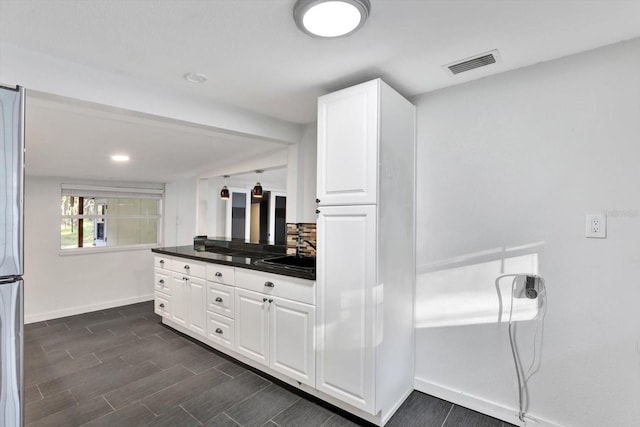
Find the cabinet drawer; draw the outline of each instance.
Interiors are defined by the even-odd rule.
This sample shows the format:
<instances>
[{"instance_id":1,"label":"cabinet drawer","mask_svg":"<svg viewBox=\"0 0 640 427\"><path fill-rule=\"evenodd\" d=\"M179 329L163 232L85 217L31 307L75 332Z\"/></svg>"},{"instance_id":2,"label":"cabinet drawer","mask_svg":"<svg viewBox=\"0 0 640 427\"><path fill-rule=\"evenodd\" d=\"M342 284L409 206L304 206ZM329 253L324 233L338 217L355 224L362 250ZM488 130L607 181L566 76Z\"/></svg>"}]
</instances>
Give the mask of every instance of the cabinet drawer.
<instances>
[{"instance_id":1,"label":"cabinet drawer","mask_svg":"<svg viewBox=\"0 0 640 427\"><path fill-rule=\"evenodd\" d=\"M314 281L273 274L239 268L236 271L236 286L242 288L266 294L280 297L309 304L315 305L315 283Z\"/></svg>"},{"instance_id":2,"label":"cabinet drawer","mask_svg":"<svg viewBox=\"0 0 640 427\"><path fill-rule=\"evenodd\" d=\"M168 272L156 268L154 276L154 287L155 291L164 293L169 295L171 294L170 289L170 276Z\"/></svg>"},{"instance_id":3,"label":"cabinet drawer","mask_svg":"<svg viewBox=\"0 0 640 427\"><path fill-rule=\"evenodd\" d=\"M216 282L228 285L234 285L235 281L234 280L235 273L233 267L217 264L207 264L206 269L206 276L207 280Z\"/></svg>"},{"instance_id":4,"label":"cabinet drawer","mask_svg":"<svg viewBox=\"0 0 640 427\"><path fill-rule=\"evenodd\" d=\"M191 276L205 279L206 275L206 268L204 263L194 261L184 258L174 258L172 261L172 270L185 276Z\"/></svg>"},{"instance_id":5,"label":"cabinet drawer","mask_svg":"<svg viewBox=\"0 0 640 427\"><path fill-rule=\"evenodd\" d=\"M170 302L170 298L168 295L164 295L157 292L155 293L154 308L155 313L161 316L166 317L171 317Z\"/></svg>"},{"instance_id":6,"label":"cabinet drawer","mask_svg":"<svg viewBox=\"0 0 640 427\"><path fill-rule=\"evenodd\" d=\"M235 344L234 339L234 332L235 328L233 320L217 314L208 312L207 315L207 339L212 342L222 345L230 349L233 349Z\"/></svg>"},{"instance_id":7,"label":"cabinet drawer","mask_svg":"<svg viewBox=\"0 0 640 427\"><path fill-rule=\"evenodd\" d=\"M171 270L171 260L172 258L168 256L161 256L157 255L155 256L154 257L154 267L161 270Z\"/></svg>"},{"instance_id":8,"label":"cabinet drawer","mask_svg":"<svg viewBox=\"0 0 640 427\"><path fill-rule=\"evenodd\" d=\"M234 287L226 285L211 282L207 282L207 310L216 313L232 318L234 317Z\"/></svg>"}]
</instances>

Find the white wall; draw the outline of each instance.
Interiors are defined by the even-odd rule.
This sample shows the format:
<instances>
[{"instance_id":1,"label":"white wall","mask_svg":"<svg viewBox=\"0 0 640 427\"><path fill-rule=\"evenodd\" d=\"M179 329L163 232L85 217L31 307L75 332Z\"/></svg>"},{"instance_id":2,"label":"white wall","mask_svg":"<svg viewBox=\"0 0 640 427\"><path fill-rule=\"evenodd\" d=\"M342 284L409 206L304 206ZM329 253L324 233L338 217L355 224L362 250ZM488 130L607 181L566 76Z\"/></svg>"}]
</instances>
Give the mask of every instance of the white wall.
<instances>
[{"instance_id":1,"label":"white wall","mask_svg":"<svg viewBox=\"0 0 640 427\"><path fill-rule=\"evenodd\" d=\"M286 219L287 223L315 223L317 219L315 211L317 206L315 201L316 197L317 161L317 123L312 123L304 126L302 138L298 144L289 146L287 189L287 206Z\"/></svg>"},{"instance_id":2,"label":"white wall","mask_svg":"<svg viewBox=\"0 0 640 427\"><path fill-rule=\"evenodd\" d=\"M497 303L492 282L500 272L537 271L547 280L548 302L540 369L529 382L531 416L562 426L637 426L640 413L640 193L638 187L640 180L640 39L418 96L417 271L416 387L515 422L517 390L505 323L497 324ZM608 218L607 240L585 239L585 214L619 210ZM528 367L535 321L524 321L518 338L524 363ZM451 311L456 311L457 324L445 322Z\"/></svg>"},{"instance_id":3,"label":"white wall","mask_svg":"<svg viewBox=\"0 0 640 427\"><path fill-rule=\"evenodd\" d=\"M193 245L193 236L197 235L197 213L201 207L197 197L198 193L198 179L194 177L183 179L179 181L165 184L164 225L164 246L172 246Z\"/></svg>"},{"instance_id":4,"label":"white wall","mask_svg":"<svg viewBox=\"0 0 640 427\"><path fill-rule=\"evenodd\" d=\"M25 319L28 323L149 300L153 299L153 286L152 255L149 249L132 251L97 253L60 256L60 214L61 180L57 178L27 176L25 186Z\"/></svg>"}]
</instances>

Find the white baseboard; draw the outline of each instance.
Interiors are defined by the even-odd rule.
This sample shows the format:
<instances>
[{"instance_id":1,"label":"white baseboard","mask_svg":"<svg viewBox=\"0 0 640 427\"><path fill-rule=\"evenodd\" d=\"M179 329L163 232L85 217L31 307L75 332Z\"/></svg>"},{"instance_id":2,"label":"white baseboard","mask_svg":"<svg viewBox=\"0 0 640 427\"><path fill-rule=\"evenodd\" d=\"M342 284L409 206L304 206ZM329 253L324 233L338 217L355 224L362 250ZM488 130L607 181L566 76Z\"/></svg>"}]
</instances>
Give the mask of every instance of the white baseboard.
<instances>
[{"instance_id":1,"label":"white baseboard","mask_svg":"<svg viewBox=\"0 0 640 427\"><path fill-rule=\"evenodd\" d=\"M154 294L149 294L135 297L92 304L88 305L71 307L47 312L25 315L25 324L48 320L63 317L95 311L115 307L153 300L154 298Z\"/></svg>"},{"instance_id":2,"label":"white baseboard","mask_svg":"<svg viewBox=\"0 0 640 427\"><path fill-rule=\"evenodd\" d=\"M490 416L518 426L525 426L523 422L519 420L517 407L508 407L481 397L467 394L462 391L453 389L418 378L415 378L414 389L425 393ZM525 418L527 427L535 426L546 427L561 427L561 425L532 415L527 413Z\"/></svg>"}]
</instances>

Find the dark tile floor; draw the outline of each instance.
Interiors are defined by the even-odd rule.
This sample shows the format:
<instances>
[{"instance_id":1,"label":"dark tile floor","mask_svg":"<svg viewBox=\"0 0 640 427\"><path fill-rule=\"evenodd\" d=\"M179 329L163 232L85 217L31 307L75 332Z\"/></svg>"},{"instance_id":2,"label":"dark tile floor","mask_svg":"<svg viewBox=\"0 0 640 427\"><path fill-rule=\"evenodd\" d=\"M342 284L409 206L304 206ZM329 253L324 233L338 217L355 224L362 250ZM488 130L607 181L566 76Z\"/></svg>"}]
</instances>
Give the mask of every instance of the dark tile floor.
<instances>
[{"instance_id":1,"label":"dark tile floor","mask_svg":"<svg viewBox=\"0 0 640 427\"><path fill-rule=\"evenodd\" d=\"M239 363L162 325L159 317L153 314L153 303L148 302L25 325L25 417L27 426L176 426L279 426L308 427L315 426L336 427L363 424L358 419L314 399L302 397L289 387L259 375ZM506 427L506 423L415 391L386 425L397 427L421 426L448 427L458 426L489 427Z\"/></svg>"}]
</instances>

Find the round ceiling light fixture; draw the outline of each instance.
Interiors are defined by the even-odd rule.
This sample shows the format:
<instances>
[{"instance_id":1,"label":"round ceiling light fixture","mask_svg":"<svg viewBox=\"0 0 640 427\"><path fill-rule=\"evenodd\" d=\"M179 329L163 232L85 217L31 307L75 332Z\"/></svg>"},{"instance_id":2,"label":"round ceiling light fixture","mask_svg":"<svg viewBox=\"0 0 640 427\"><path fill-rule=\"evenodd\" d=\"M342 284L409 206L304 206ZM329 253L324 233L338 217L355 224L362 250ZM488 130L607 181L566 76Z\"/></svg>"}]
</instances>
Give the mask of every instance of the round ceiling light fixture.
<instances>
[{"instance_id":1,"label":"round ceiling light fixture","mask_svg":"<svg viewBox=\"0 0 640 427\"><path fill-rule=\"evenodd\" d=\"M348 36L356 31L363 26L370 13L370 4L369 0L298 0L294 7L293 13L296 24L302 31L314 37L325 38L335 38Z\"/></svg>"},{"instance_id":2,"label":"round ceiling light fixture","mask_svg":"<svg viewBox=\"0 0 640 427\"><path fill-rule=\"evenodd\" d=\"M117 162L127 162L131 159L130 158L128 155L124 154L115 154L111 156L112 161Z\"/></svg>"},{"instance_id":3,"label":"round ceiling light fixture","mask_svg":"<svg viewBox=\"0 0 640 427\"><path fill-rule=\"evenodd\" d=\"M192 72L191 72L184 74L184 78L188 81L192 83L204 83L209 79L204 74Z\"/></svg>"}]
</instances>

